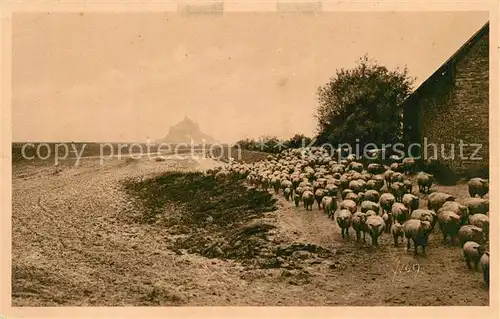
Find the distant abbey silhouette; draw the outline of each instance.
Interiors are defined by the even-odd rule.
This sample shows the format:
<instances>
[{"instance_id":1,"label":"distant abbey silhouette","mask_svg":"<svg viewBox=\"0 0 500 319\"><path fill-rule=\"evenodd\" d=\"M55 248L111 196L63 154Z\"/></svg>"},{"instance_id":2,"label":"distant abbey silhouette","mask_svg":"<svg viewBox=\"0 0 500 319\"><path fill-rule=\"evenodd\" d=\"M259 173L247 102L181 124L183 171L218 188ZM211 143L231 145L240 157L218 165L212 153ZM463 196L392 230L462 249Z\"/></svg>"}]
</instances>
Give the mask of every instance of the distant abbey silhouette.
<instances>
[{"instance_id":1,"label":"distant abbey silhouette","mask_svg":"<svg viewBox=\"0 0 500 319\"><path fill-rule=\"evenodd\" d=\"M209 144L217 142L213 137L209 135L204 133L200 131L199 125L189 118L188 117L186 112L184 119L180 122L170 127L169 132L160 142L165 143L173 143L171 144L185 143L190 144L192 140L194 144L199 144L204 143Z\"/></svg>"}]
</instances>

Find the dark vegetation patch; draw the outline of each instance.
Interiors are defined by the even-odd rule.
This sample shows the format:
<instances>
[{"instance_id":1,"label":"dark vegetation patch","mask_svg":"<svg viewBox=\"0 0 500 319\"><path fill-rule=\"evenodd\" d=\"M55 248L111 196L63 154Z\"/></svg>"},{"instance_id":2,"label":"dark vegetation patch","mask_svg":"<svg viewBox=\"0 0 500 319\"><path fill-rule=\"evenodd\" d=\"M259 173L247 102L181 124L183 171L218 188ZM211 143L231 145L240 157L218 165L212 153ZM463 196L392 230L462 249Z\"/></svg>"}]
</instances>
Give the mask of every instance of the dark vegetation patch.
<instances>
[{"instance_id":1,"label":"dark vegetation patch","mask_svg":"<svg viewBox=\"0 0 500 319\"><path fill-rule=\"evenodd\" d=\"M232 259L246 261L253 259L269 244L266 232L275 227L261 218L266 217L266 213L276 210L276 201L269 192L246 188L243 178L232 175L222 180L217 180L212 176L206 176L198 172L169 172L145 180L128 179L124 181L124 188L126 192L132 199L129 208L124 211L124 215L135 222L153 224L167 228L172 235L181 235L171 242L171 248L181 254L183 249L190 253L195 253L211 258Z\"/></svg>"},{"instance_id":2,"label":"dark vegetation patch","mask_svg":"<svg viewBox=\"0 0 500 319\"><path fill-rule=\"evenodd\" d=\"M268 192L245 187L243 178L231 175L222 180L217 180L212 176L206 176L198 172L169 172L149 179L129 179L123 182L125 190L132 198L132 204L125 212L126 217L135 222L158 225L166 228L173 239L169 243L171 249L179 254L188 253L198 254L210 258L229 259L241 261L243 265L270 268L301 269L303 265L317 263L319 259L330 258L334 253L317 245L300 243L283 244L276 246L269 231L275 228L274 224L266 220L270 212L276 210L276 199Z\"/></svg>"}]
</instances>

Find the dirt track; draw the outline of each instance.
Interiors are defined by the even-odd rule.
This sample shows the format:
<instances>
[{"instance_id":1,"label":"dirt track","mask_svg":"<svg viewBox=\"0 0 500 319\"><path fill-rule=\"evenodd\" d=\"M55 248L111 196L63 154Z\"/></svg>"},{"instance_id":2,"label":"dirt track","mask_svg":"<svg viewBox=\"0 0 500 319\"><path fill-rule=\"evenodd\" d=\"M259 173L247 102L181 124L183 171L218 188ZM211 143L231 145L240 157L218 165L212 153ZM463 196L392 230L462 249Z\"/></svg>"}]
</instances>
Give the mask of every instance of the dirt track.
<instances>
[{"instance_id":1,"label":"dirt track","mask_svg":"<svg viewBox=\"0 0 500 319\"><path fill-rule=\"evenodd\" d=\"M328 257L302 250L292 253L299 266L265 269L244 267L233 261L206 258L189 254L179 255L167 249L168 232L157 225L127 224L119 217L122 203L128 201L118 187L118 182L122 177L153 174L168 169L169 162L112 160L104 168L89 160L77 168L67 167L54 176L52 168L13 167L13 233L12 237L13 275L13 306L56 306L213 305L302 305L317 306L340 305L488 305L488 293L483 287L481 274L467 270L459 247L444 246L440 235L436 231L431 237L427 257L414 257L412 252L406 252L404 244L395 249L390 235L384 235L378 248L356 243L352 232L350 241L341 240L339 227L315 207L310 213L279 197L279 209L268 216L278 227L270 232L272 242L277 245L296 243L314 244L330 250L333 254ZM462 197L466 197L466 186L441 188ZM207 168L212 164L206 161L203 168Z\"/></svg>"}]
</instances>

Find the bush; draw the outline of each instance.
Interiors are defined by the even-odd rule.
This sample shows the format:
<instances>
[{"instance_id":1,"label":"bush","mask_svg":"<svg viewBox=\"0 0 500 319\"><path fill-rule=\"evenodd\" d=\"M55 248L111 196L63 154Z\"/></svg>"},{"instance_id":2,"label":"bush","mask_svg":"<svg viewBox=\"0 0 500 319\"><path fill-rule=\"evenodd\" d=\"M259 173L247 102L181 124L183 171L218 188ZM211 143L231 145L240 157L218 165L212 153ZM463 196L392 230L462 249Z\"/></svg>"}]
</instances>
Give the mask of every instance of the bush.
<instances>
[{"instance_id":1,"label":"bush","mask_svg":"<svg viewBox=\"0 0 500 319\"><path fill-rule=\"evenodd\" d=\"M287 140L283 140L277 137L273 136L263 136L257 139L245 139L241 140L236 143L238 145L243 149L253 151L259 151L274 154L280 153L282 151L289 148L299 148L303 146L307 146L311 143L312 139L302 134L296 134Z\"/></svg>"},{"instance_id":2,"label":"bush","mask_svg":"<svg viewBox=\"0 0 500 319\"><path fill-rule=\"evenodd\" d=\"M466 180L470 180L472 178L478 177L482 178L489 179L489 167L487 166L475 166L465 169L458 174Z\"/></svg>"}]
</instances>

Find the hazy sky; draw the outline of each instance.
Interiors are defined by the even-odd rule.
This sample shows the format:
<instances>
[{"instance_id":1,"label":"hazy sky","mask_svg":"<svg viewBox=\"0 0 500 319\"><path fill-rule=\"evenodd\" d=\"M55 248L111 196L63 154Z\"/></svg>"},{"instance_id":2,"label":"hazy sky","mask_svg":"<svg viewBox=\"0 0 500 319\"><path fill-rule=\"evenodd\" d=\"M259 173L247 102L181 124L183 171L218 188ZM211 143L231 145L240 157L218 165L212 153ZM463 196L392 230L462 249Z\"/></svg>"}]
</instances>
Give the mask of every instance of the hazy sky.
<instances>
[{"instance_id":1,"label":"hazy sky","mask_svg":"<svg viewBox=\"0 0 500 319\"><path fill-rule=\"evenodd\" d=\"M337 68L350 68L364 53L390 68L408 66L410 75L417 77L417 86L446 60L488 20L488 12L393 13L328 12L317 15L266 13L228 13L220 16L185 17L174 13L94 14L14 14L13 19L13 93L12 116L14 141L143 141L165 137L170 126L181 120L185 113L200 125L201 130L223 142L267 134L289 137L298 132L313 135L316 126L313 116L316 105L316 89L334 75Z\"/></svg>"}]
</instances>

